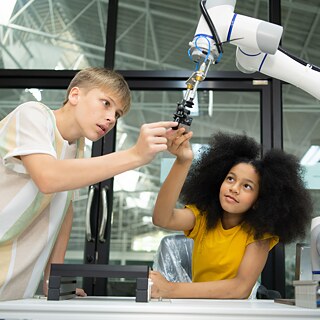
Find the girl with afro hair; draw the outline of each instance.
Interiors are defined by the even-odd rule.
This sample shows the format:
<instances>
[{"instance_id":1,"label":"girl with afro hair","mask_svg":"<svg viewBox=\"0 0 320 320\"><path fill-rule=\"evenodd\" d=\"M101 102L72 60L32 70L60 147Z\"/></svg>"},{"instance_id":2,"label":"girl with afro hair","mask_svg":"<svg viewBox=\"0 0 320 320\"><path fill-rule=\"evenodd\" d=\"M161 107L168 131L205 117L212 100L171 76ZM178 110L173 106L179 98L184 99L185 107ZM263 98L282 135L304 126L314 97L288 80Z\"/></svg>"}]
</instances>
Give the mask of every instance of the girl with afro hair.
<instances>
[{"instance_id":1,"label":"girl with afro hair","mask_svg":"<svg viewBox=\"0 0 320 320\"><path fill-rule=\"evenodd\" d=\"M179 231L184 231L185 235L194 241L192 260L192 282L169 282L158 271L151 271L150 276L153 282L151 297L158 298L208 298L241 299L248 298L266 263L269 251L279 242L288 243L305 236L306 229L311 223L312 205L310 196L304 185L301 168L297 158L280 150L270 150L261 158L259 144L253 139L245 135L227 134L220 132L212 136L208 146L195 161L189 141L193 132L186 133L184 128L180 128L168 136L168 150L177 157L159 192L153 215L153 223L163 228ZM175 208L179 197L185 208Z\"/></svg>"}]
</instances>

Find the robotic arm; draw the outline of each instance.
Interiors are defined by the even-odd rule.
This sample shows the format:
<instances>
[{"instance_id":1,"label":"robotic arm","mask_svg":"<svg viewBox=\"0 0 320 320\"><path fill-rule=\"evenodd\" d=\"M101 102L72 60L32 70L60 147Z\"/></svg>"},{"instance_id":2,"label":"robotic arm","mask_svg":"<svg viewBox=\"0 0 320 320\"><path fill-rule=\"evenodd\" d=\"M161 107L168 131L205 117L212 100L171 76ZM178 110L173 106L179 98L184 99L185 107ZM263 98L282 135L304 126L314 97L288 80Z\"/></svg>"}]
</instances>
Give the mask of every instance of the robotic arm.
<instances>
[{"instance_id":1,"label":"robotic arm","mask_svg":"<svg viewBox=\"0 0 320 320\"><path fill-rule=\"evenodd\" d=\"M257 19L234 13L234 8L236 4L236 0L201 0L200 5L202 14L197 27L193 41L189 43L190 47L189 52L189 56L197 65L196 69L186 82L187 90L185 95L182 101L178 103L177 109L173 119L178 122L180 126L190 127L192 120L190 113L199 83L205 79L211 64L215 64L219 62L223 54L223 44L229 42L237 47L236 52L236 66L241 72L248 73L253 73L257 71L274 78L287 82L296 86L307 92L318 99L320 99L320 92L319 88L320 78L320 69L303 61L285 52L279 45L283 30L281 26Z\"/></svg>"},{"instance_id":2,"label":"robotic arm","mask_svg":"<svg viewBox=\"0 0 320 320\"><path fill-rule=\"evenodd\" d=\"M285 52L279 45L283 30L282 26L234 13L236 0L200 0L202 15L199 21L193 41L189 43L189 55L196 64L196 69L186 82L187 90L183 99L178 105L174 118L179 124L175 129L181 126L189 128L192 121L190 113L199 83L205 79L210 66L219 62L223 54L222 44L230 42L236 46L236 65L239 70L245 73L259 72L294 85L300 88L320 100L320 68L309 64ZM311 233L312 266L314 279L320 280L320 216L312 220Z\"/></svg>"}]
</instances>

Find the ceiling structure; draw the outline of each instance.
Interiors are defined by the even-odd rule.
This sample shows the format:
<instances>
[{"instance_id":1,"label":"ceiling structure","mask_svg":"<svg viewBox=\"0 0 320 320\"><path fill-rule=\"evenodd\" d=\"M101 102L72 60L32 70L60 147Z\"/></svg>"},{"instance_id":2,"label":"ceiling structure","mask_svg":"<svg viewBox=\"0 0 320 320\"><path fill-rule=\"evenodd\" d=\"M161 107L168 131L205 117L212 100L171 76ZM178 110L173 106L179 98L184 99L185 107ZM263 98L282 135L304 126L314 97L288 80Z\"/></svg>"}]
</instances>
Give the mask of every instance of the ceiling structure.
<instances>
[{"instance_id":1,"label":"ceiling structure","mask_svg":"<svg viewBox=\"0 0 320 320\"><path fill-rule=\"evenodd\" d=\"M62 69L77 70L89 66L103 66L105 49L108 0L17 0L9 21L0 23L0 69ZM119 0L115 62L115 70L190 70L190 75L195 67L188 57L188 43L192 40L200 15L198 0ZM213 123L218 123L221 128L231 131L237 128L259 137L260 127L259 95L247 92L213 93L213 117L209 116L208 104L212 93L207 90L198 94L201 121L195 124L195 136L202 144L210 136ZM286 50L312 64L320 66L320 4L318 0L282 0L282 25L284 29L282 45ZM307 93L286 84L283 91L284 107L284 145L287 150L301 157L313 140L320 136L319 102ZM120 124L119 139L122 132L127 132L129 137L124 145L132 143L138 135L140 125L144 122L170 118L175 109L177 103L182 97L182 92L133 92L133 113ZM237 0L235 12L268 21L268 0ZM0 89L0 118L8 113L16 104L30 98L30 91ZM235 60L235 46L226 43L222 62L211 67L211 71L236 71ZM159 159L141 171L143 183L146 189L153 190L155 173L161 167ZM41 92L49 105L56 105L63 100L61 92L53 91ZM124 207L120 196L115 206ZM145 232L149 230L150 223L146 222ZM127 220L129 226L134 222Z\"/></svg>"}]
</instances>

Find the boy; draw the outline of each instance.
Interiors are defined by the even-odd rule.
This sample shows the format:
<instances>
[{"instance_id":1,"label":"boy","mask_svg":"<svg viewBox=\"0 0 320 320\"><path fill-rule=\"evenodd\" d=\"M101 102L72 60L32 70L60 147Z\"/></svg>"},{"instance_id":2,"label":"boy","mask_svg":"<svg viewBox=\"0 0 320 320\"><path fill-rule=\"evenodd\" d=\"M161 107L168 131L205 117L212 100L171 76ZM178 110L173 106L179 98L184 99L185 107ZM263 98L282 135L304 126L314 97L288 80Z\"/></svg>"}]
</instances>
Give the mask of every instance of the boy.
<instances>
[{"instance_id":1,"label":"boy","mask_svg":"<svg viewBox=\"0 0 320 320\"><path fill-rule=\"evenodd\" d=\"M44 294L47 290L46 281L49 275L50 264L63 262L72 224L73 212L71 199L73 190L105 180L125 171L139 167L151 161L157 153L167 149L166 130L178 124L172 121L147 124L142 125L136 144L130 149L88 159L80 159L83 152L84 138L95 141L107 134L115 125L118 118L124 115L129 111L131 99L128 85L121 75L115 72L101 68L89 68L78 72L67 89L67 97L62 107L54 112L41 103L32 101L19 106L0 122L0 188L1 192L0 213L0 300L6 300L33 297L44 270ZM85 295L84 291L78 290L78 295Z\"/></svg>"}]
</instances>

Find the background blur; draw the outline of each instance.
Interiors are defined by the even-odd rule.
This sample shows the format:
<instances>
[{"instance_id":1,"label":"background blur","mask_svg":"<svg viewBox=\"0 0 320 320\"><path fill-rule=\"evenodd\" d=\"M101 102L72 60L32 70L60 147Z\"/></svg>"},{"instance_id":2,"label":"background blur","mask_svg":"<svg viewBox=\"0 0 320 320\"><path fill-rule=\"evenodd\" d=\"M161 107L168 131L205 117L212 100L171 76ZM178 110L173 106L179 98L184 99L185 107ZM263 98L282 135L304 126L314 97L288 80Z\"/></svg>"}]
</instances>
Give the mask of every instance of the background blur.
<instances>
[{"instance_id":1,"label":"background blur","mask_svg":"<svg viewBox=\"0 0 320 320\"><path fill-rule=\"evenodd\" d=\"M187 53L200 16L199 0L109 0L1 0L0 15L0 120L20 103L31 99L41 101L53 109L60 107L64 99L65 87L77 70L90 66L104 66L118 70L124 74L132 89L133 102L131 112L119 122L112 137L94 145L88 141L86 147L86 157L128 148L136 141L142 123L171 119L177 103L183 96L184 83L195 68ZM312 145L319 146L320 114L319 101L292 85L279 82L262 75L245 75L238 72L235 66L235 47L231 44L225 44L222 62L211 67L207 80L200 87L193 117L192 129L194 133L193 146L197 153L212 134L219 130L237 133L244 132L262 142L265 148L280 147L302 159ZM77 210L67 257L70 262L129 264L151 264L160 240L168 231L153 227L151 217L154 203L160 186L172 161L169 154L161 154L149 165L121 175L112 180L93 187L80 190L76 203ZM312 64L320 66L320 4L318 0L238 0L235 9L237 13L281 24L284 29L281 46L286 50ZM292 283L295 267L295 244L283 248L279 245L275 255L271 258L266 275L268 285L281 291L288 297L293 297ZM306 182L311 191L315 205L315 216L319 215L319 163L306 167ZM115 294L127 293L129 284L124 280L123 289L114 288L109 280L108 291ZM110 211L105 229L100 224L104 211ZM91 224L91 239L86 222L86 216ZM88 205L88 196L92 200L93 206ZM54 80L57 73L59 77L56 84ZM300 241L309 243L308 237ZM256 79L265 81L257 84Z\"/></svg>"}]
</instances>

